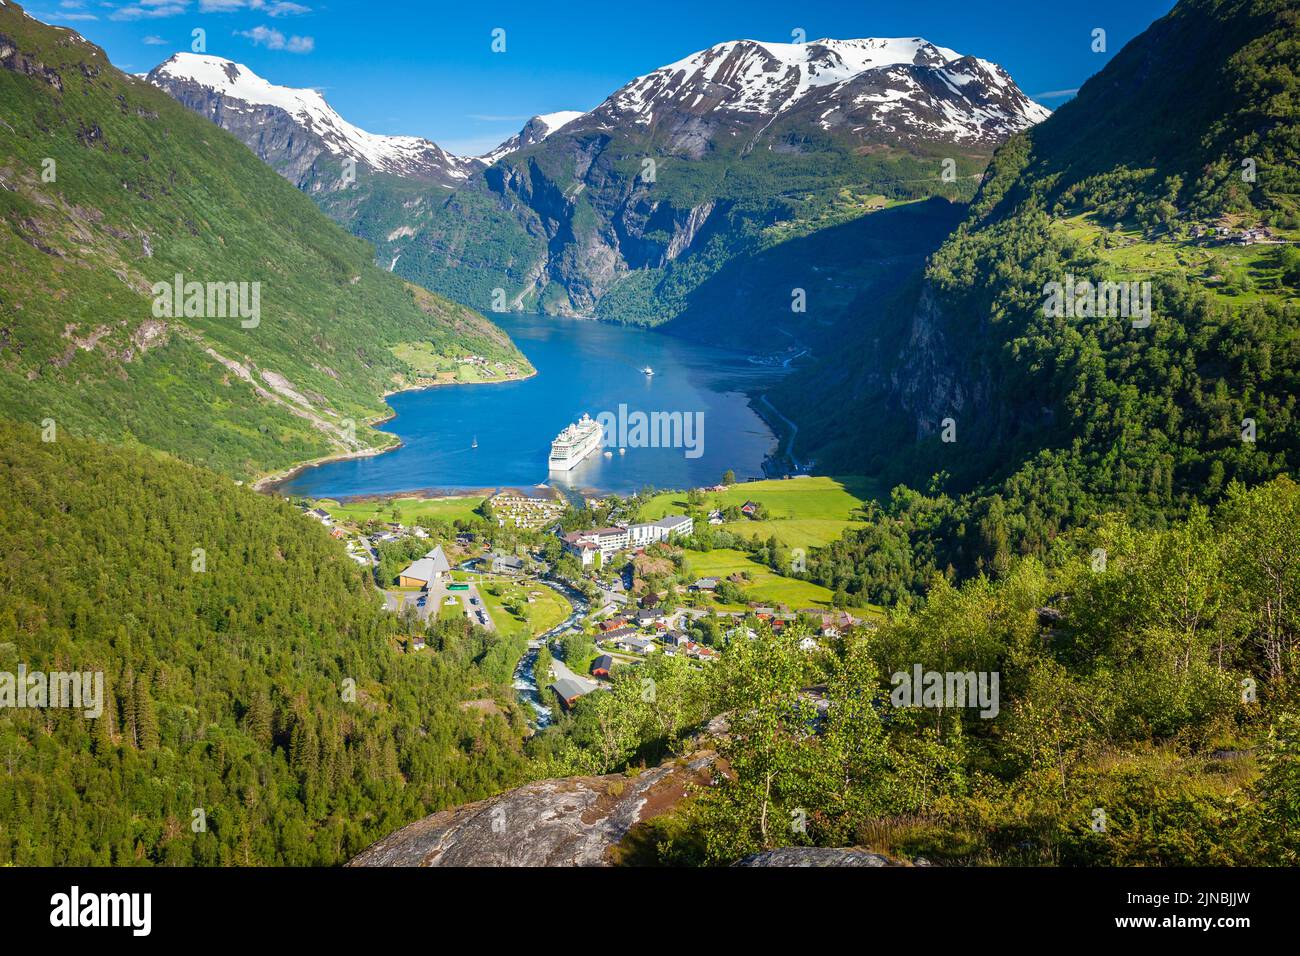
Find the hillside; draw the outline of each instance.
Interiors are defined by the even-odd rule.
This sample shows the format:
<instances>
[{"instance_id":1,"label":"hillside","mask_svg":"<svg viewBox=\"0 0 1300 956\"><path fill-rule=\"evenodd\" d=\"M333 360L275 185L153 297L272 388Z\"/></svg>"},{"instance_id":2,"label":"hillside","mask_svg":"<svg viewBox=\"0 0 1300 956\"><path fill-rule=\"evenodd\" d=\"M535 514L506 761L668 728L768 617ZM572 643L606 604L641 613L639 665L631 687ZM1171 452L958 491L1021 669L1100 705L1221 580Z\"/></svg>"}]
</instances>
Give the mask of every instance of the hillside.
<instances>
[{"instance_id":1,"label":"hillside","mask_svg":"<svg viewBox=\"0 0 1300 956\"><path fill-rule=\"evenodd\" d=\"M505 334L476 313L409 285L373 266L373 249L345 233L237 141L151 86L114 68L101 50L68 29L45 26L8 2L0 7L0 393L0 409L14 418L57 426L117 442L140 442L242 479L334 453L366 451L392 441L364 424L385 414L382 393L454 372L457 357L482 356L503 378L532 371ZM159 308L156 292L174 284L176 275L201 284L198 295Z\"/></svg>"},{"instance_id":2,"label":"hillside","mask_svg":"<svg viewBox=\"0 0 1300 956\"><path fill-rule=\"evenodd\" d=\"M1300 53L1293 41L1300 11L1282 0L1185 0L1122 50L1049 120L1013 138L997 152L968 217L899 296L875 317L865 315L844 349L774 390L775 404L800 424L798 451L826 469L864 472L887 488L900 481L934 493L893 502L893 525L930 550L924 561L965 572L999 565L1012 553L1043 552L1058 531L1105 509L1121 509L1140 521L1160 522L1200 501L1216 501L1234 478L1253 484L1300 465L1300 429L1294 411L1300 353L1300 140L1297 135ZM1150 324L1131 316L1050 309L1050 285L1070 279L1149 285ZM942 441L943 420L952 419L956 441Z\"/></svg>"},{"instance_id":3,"label":"hillside","mask_svg":"<svg viewBox=\"0 0 1300 956\"><path fill-rule=\"evenodd\" d=\"M330 865L344 861L380 836L434 810L489 795L526 779L521 717L512 712L511 667L524 648L456 623L430 637L430 651L401 654L406 633L338 543L295 509L208 472L139 450L117 449L65 435L46 443L35 427L0 420L0 669L104 671L104 716L87 720L79 710L6 708L0 723L0 748L7 757L7 783L0 791L0 865ZM507 718L461 708L460 701L497 696ZM206 830L194 830L195 808L202 809Z\"/></svg>"}]
</instances>

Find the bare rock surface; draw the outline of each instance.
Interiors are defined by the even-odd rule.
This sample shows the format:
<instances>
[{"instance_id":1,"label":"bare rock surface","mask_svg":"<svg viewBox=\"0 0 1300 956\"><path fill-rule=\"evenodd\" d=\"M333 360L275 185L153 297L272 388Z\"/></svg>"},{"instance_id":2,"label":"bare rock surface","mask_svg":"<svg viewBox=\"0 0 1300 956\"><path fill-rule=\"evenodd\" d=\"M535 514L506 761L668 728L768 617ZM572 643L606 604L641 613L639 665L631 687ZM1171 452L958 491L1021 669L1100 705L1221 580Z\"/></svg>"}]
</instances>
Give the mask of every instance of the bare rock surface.
<instances>
[{"instance_id":1,"label":"bare rock surface","mask_svg":"<svg viewBox=\"0 0 1300 956\"><path fill-rule=\"evenodd\" d=\"M897 860L862 848L785 847L756 853L741 860L733 865L748 867L889 867L907 865Z\"/></svg>"},{"instance_id":2,"label":"bare rock surface","mask_svg":"<svg viewBox=\"0 0 1300 956\"><path fill-rule=\"evenodd\" d=\"M686 796L688 785L708 784L716 754L708 749L630 776L623 774L561 778L534 782L481 801L433 814L384 838L350 861L347 866L602 866L614 864L614 850L635 825L671 810Z\"/></svg>"}]
</instances>

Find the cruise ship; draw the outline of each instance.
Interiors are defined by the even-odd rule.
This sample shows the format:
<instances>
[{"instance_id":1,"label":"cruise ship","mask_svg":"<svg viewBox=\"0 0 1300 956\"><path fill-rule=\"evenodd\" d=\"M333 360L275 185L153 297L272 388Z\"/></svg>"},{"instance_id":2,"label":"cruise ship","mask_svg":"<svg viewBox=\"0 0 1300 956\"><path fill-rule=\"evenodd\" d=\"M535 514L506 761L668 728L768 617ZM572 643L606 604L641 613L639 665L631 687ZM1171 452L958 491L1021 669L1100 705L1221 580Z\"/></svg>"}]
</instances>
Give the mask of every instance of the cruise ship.
<instances>
[{"instance_id":1,"label":"cruise ship","mask_svg":"<svg viewBox=\"0 0 1300 956\"><path fill-rule=\"evenodd\" d=\"M587 457L601 447L603 434L602 426L584 413L578 422L568 425L553 441L548 461L550 470L557 471L568 471L573 469Z\"/></svg>"}]
</instances>

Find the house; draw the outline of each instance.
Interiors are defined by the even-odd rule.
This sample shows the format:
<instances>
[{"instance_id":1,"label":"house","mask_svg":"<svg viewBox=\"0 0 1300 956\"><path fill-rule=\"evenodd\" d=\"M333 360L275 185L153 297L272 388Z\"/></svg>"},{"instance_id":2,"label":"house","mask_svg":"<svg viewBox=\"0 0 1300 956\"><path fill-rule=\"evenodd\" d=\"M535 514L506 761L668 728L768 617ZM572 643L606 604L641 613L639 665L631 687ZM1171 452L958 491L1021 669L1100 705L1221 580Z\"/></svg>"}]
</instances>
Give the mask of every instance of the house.
<instances>
[{"instance_id":1,"label":"house","mask_svg":"<svg viewBox=\"0 0 1300 956\"><path fill-rule=\"evenodd\" d=\"M800 640L799 645L800 650L807 652L818 650L820 646L816 640L810 636L805 636Z\"/></svg>"},{"instance_id":2,"label":"house","mask_svg":"<svg viewBox=\"0 0 1300 956\"><path fill-rule=\"evenodd\" d=\"M714 526L722 525L724 521L723 513L719 510L714 510L709 513L708 518L708 524Z\"/></svg>"},{"instance_id":3,"label":"house","mask_svg":"<svg viewBox=\"0 0 1300 956\"><path fill-rule=\"evenodd\" d=\"M715 592L719 583L717 577L707 577L699 579L688 587L688 591L699 592Z\"/></svg>"},{"instance_id":4,"label":"house","mask_svg":"<svg viewBox=\"0 0 1300 956\"><path fill-rule=\"evenodd\" d=\"M626 627L626 621L621 618L612 618L600 622L598 626L602 632L611 632Z\"/></svg>"},{"instance_id":5,"label":"house","mask_svg":"<svg viewBox=\"0 0 1300 956\"><path fill-rule=\"evenodd\" d=\"M746 501L740 508L741 513L750 518L753 518L757 512L759 507L758 503L751 501Z\"/></svg>"},{"instance_id":6,"label":"house","mask_svg":"<svg viewBox=\"0 0 1300 956\"><path fill-rule=\"evenodd\" d=\"M712 660L718 657L717 652L705 646L693 641L689 641L681 648L687 656L700 660Z\"/></svg>"},{"instance_id":7,"label":"house","mask_svg":"<svg viewBox=\"0 0 1300 956\"><path fill-rule=\"evenodd\" d=\"M524 568L523 560L513 555L494 553L491 557L491 569L493 573L520 574Z\"/></svg>"},{"instance_id":8,"label":"house","mask_svg":"<svg viewBox=\"0 0 1300 956\"><path fill-rule=\"evenodd\" d=\"M668 630L660 638L661 642L670 647L679 647L684 645L689 642L689 638L684 632L673 630Z\"/></svg>"},{"instance_id":9,"label":"house","mask_svg":"<svg viewBox=\"0 0 1300 956\"><path fill-rule=\"evenodd\" d=\"M666 597L666 592L647 591L638 602L642 609L656 609L659 602Z\"/></svg>"},{"instance_id":10,"label":"house","mask_svg":"<svg viewBox=\"0 0 1300 956\"><path fill-rule=\"evenodd\" d=\"M630 627L623 627L608 632L602 636L602 640L611 643L617 644L624 639L638 634L637 629Z\"/></svg>"},{"instance_id":11,"label":"house","mask_svg":"<svg viewBox=\"0 0 1300 956\"><path fill-rule=\"evenodd\" d=\"M837 636L842 632L856 626L859 622L845 610L821 615L821 635L829 637Z\"/></svg>"},{"instance_id":12,"label":"house","mask_svg":"<svg viewBox=\"0 0 1300 956\"><path fill-rule=\"evenodd\" d=\"M591 682L572 677L563 677L551 684L549 689L553 691L564 709L569 710L575 705L577 700L594 690L597 685Z\"/></svg>"},{"instance_id":13,"label":"house","mask_svg":"<svg viewBox=\"0 0 1300 956\"><path fill-rule=\"evenodd\" d=\"M647 654L656 650L656 646L652 638L635 635L631 635L619 639L617 646L626 651L639 654Z\"/></svg>"},{"instance_id":14,"label":"house","mask_svg":"<svg viewBox=\"0 0 1300 956\"><path fill-rule=\"evenodd\" d=\"M591 674L596 677L608 677L613 666L614 662L612 656L606 654L598 657L594 660L591 666Z\"/></svg>"},{"instance_id":15,"label":"house","mask_svg":"<svg viewBox=\"0 0 1300 956\"><path fill-rule=\"evenodd\" d=\"M399 573L399 587L416 587L427 589L431 583L437 582L450 575L450 565L440 545L439 545Z\"/></svg>"},{"instance_id":16,"label":"house","mask_svg":"<svg viewBox=\"0 0 1300 956\"><path fill-rule=\"evenodd\" d=\"M335 539L341 539L345 537L345 532L341 529L336 527L331 530L331 536Z\"/></svg>"},{"instance_id":17,"label":"house","mask_svg":"<svg viewBox=\"0 0 1300 956\"><path fill-rule=\"evenodd\" d=\"M683 515L670 515L652 522L630 525L627 530L631 547L642 547L655 543L668 540L673 537L690 535L693 531L693 518Z\"/></svg>"},{"instance_id":18,"label":"house","mask_svg":"<svg viewBox=\"0 0 1300 956\"><path fill-rule=\"evenodd\" d=\"M425 649L426 643L424 639L417 636L412 642L411 646L413 651L419 651Z\"/></svg>"},{"instance_id":19,"label":"house","mask_svg":"<svg viewBox=\"0 0 1300 956\"><path fill-rule=\"evenodd\" d=\"M333 520L329 513L323 509L319 508L314 508L305 512L306 515L319 521L327 527L331 525Z\"/></svg>"},{"instance_id":20,"label":"house","mask_svg":"<svg viewBox=\"0 0 1300 956\"><path fill-rule=\"evenodd\" d=\"M635 619L638 625L643 626L650 625L664 617L664 613L662 608L656 607L642 609L636 612Z\"/></svg>"}]
</instances>

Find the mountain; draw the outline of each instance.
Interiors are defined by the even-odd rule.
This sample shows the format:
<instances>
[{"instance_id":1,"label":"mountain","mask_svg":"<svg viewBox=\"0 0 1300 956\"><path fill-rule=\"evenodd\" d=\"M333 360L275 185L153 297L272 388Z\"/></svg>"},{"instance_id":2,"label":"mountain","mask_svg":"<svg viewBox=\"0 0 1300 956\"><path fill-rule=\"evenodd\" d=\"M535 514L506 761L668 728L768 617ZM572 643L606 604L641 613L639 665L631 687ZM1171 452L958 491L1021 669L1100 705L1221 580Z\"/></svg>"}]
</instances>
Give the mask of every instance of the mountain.
<instances>
[{"instance_id":1,"label":"mountain","mask_svg":"<svg viewBox=\"0 0 1300 956\"><path fill-rule=\"evenodd\" d=\"M1285 0L1184 0L1124 48L1050 119L1011 138L996 154L966 219L897 297L860 316L839 352L785 381L771 397L799 425L796 449L833 473L864 471L888 487L900 482L935 489L934 497L897 499L894 527L915 525L913 540L936 566L963 572L999 567L1015 552L1046 553L1058 533L1095 513L1121 509L1137 521L1159 523L1220 498L1234 479L1251 486L1300 466L1300 420L1295 411L1300 355L1300 161L1300 56L1294 43L1300 10ZM1104 283L1127 289L1133 315L1094 294ZM1071 309L1053 308L1052 286L1070 286Z\"/></svg>"},{"instance_id":2,"label":"mountain","mask_svg":"<svg viewBox=\"0 0 1300 956\"><path fill-rule=\"evenodd\" d=\"M297 186L310 191L342 188L345 161L351 157L362 169L449 187L464 181L480 163L475 159L453 156L429 140L411 136L383 136L367 132L345 121L316 90L274 86L242 64L205 54L177 53L147 73L147 81L242 140L261 158Z\"/></svg>"},{"instance_id":3,"label":"mountain","mask_svg":"<svg viewBox=\"0 0 1300 956\"><path fill-rule=\"evenodd\" d=\"M487 165L492 165L500 159L523 148L536 145L560 129L584 115L582 111L559 111L532 117L518 133L505 141L495 149L479 158Z\"/></svg>"},{"instance_id":4,"label":"mountain","mask_svg":"<svg viewBox=\"0 0 1300 956\"><path fill-rule=\"evenodd\" d=\"M958 219L995 144L1048 115L1023 95L1000 67L917 39L822 40L798 45L745 40L722 43L636 79L538 144L507 154L440 202L405 208L368 234L386 258L400 258L399 272L458 300L486 309L505 298L506 307L654 325L670 322L669 331L732 344L742 334L753 351L799 344L817 348L830 339L855 299L879 299L934 249ZM846 244L871 248L874 254L841 267ZM793 289L802 289L807 311L791 310ZM880 249L879 236L898 240Z\"/></svg>"},{"instance_id":5,"label":"mountain","mask_svg":"<svg viewBox=\"0 0 1300 956\"><path fill-rule=\"evenodd\" d=\"M824 40L795 44L738 40L719 44L633 80L590 113L576 129L632 125L667 146L669 153L701 156L724 135L743 137L746 151L780 141L787 120L796 126L844 136L857 145L912 140L998 144L1007 136L1047 117L1049 111L1025 97L1001 67L915 38Z\"/></svg>"},{"instance_id":6,"label":"mountain","mask_svg":"<svg viewBox=\"0 0 1300 956\"><path fill-rule=\"evenodd\" d=\"M478 309L531 310L656 325L675 320L669 330L726 343L744 331L753 351L799 344L815 348L830 340L855 300L882 298L936 246L956 222L996 144L1047 116L997 65L914 38L772 43L743 40L722 43L630 81L590 112L541 115L488 155L452 191L432 190L419 178L378 173L360 176L348 189L312 191L323 210L377 247L379 263L409 279ZM220 122L262 154L260 133L239 117L215 116L204 100L179 91L182 101ZM803 289L808 311L791 312L792 289ZM873 252L846 264L844 249L856 245Z\"/></svg>"},{"instance_id":7,"label":"mountain","mask_svg":"<svg viewBox=\"0 0 1300 956\"><path fill-rule=\"evenodd\" d=\"M502 378L530 373L527 362L503 333L480 316L374 267L374 249L348 235L240 143L151 85L115 69L101 50L71 30L44 25L8 2L0 8L0 410L13 418L162 449L240 479L329 455L369 453L393 440L364 424L388 413L380 395L396 388L456 378L469 355L483 355Z\"/></svg>"}]
</instances>

